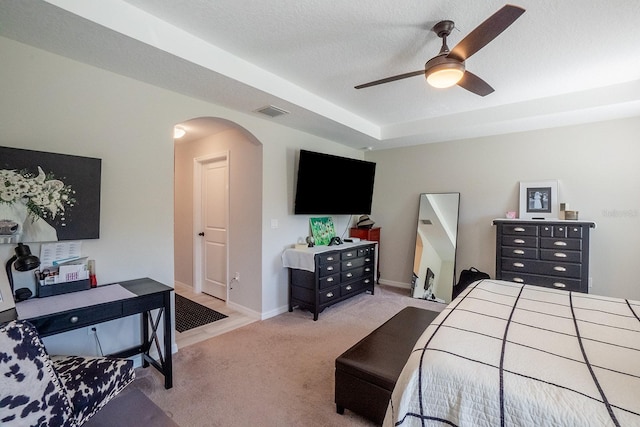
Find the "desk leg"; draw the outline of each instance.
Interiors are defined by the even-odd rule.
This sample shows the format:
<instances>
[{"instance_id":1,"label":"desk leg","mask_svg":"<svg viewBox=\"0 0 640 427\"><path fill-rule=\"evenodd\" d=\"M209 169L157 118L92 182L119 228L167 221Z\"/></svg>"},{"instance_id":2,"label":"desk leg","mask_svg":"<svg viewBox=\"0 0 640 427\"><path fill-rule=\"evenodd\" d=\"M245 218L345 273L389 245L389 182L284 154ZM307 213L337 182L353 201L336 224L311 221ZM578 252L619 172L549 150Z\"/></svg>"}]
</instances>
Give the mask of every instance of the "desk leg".
<instances>
[{"instance_id":1,"label":"desk leg","mask_svg":"<svg viewBox=\"0 0 640 427\"><path fill-rule=\"evenodd\" d=\"M163 306L159 311L155 320L151 313L146 311L142 313L143 344L142 348L143 360L143 367L148 367L150 363L163 374L165 378L165 389L172 389L172 352L171 337L172 327L171 304L171 292L165 292L163 299ZM159 344L158 332L161 320L164 320L162 329L163 333L163 346ZM150 351L153 344L159 356L157 360L150 356Z\"/></svg>"},{"instance_id":2,"label":"desk leg","mask_svg":"<svg viewBox=\"0 0 640 427\"><path fill-rule=\"evenodd\" d=\"M149 324L150 314L147 310L142 313L142 328L143 344L144 352L147 353L150 347L149 332ZM150 365L146 357L142 357L142 367L146 368Z\"/></svg>"},{"instance_id":3,"label":"desk leg","mask_svg":"<svg viewBox=\"0 0 640 427\"><path fill-rule=\"evenodd\" d=\"M164 372L165 378L165 388L168 389L172 388L172 342L171 338L172 330L171 301L171 293L167 291L164 295L164 338L165 368Z\"/></svg>"}]
</instances>

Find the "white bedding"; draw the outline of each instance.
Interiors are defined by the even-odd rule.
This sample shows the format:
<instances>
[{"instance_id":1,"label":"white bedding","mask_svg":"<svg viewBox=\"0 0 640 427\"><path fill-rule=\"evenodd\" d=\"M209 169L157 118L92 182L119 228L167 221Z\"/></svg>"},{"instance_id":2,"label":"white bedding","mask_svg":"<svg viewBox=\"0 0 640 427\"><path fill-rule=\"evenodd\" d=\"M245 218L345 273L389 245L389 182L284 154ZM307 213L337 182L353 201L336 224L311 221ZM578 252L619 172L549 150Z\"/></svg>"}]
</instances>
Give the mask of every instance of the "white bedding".
<instances>
[{"instance_id":1,"label":"white bedding","mask_svg":"<svg viewBox=\"0 0 640 427\"><path fill-rule=\"evenodd\" d=\"M640 426L640 302L558 290L494 280L483 280L472 284L442 312L426 330L418 341L395 387L383 425L424 426Z\"/></svg>"}]
</instances>

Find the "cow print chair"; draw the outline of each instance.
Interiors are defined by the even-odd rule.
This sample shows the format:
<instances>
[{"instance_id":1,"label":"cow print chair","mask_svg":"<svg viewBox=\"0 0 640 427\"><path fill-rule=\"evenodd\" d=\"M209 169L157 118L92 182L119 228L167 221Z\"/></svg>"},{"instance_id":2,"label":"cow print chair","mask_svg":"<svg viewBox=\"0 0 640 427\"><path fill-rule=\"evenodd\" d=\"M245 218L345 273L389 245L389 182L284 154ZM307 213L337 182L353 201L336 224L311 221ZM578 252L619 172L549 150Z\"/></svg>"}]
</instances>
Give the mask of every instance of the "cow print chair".
<instances>
[{"instance_id":1,"label":"cow print chair","mask_svg":"<svg viewBox=\"0 0 640 427\"><path fill-rule=\"evenodd\" d=\"M81 426L108 402L133 381L135 375L132 360L107 357L49 356L34 326L26 321L17 320L0 325L0 426Z\"/></svg>"}]
</instances>

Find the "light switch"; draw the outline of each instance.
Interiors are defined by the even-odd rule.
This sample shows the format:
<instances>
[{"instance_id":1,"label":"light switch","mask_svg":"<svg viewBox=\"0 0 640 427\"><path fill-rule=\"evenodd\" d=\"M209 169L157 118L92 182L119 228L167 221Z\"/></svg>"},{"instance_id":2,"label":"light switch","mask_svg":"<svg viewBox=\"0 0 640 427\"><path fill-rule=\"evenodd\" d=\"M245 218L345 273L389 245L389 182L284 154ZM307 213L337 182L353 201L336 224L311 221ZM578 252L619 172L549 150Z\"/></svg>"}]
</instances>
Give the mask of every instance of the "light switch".
<instances>
[{"instance_id":1,"label":"light switch","mask_svg":"<svg viewBox=\"0 0 640 427\"><path fill-rule=\"evenodd\" d=\"M276 229L280 226L279 225L278 219L271 219L271 227L272 229Z\"/></svg>"}]
</instances>

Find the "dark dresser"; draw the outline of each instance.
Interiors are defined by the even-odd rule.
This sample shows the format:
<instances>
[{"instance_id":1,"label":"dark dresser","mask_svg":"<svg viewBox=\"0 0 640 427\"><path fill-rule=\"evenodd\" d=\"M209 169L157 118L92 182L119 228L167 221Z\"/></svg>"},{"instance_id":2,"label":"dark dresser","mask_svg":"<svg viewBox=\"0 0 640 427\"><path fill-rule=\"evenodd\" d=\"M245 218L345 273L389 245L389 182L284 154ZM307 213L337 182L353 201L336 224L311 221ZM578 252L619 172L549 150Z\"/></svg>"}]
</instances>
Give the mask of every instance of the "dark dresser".
<instances>
[{"instance_id":1,"label":"dark dresser","mask_svg":"<svg viewBox=\"0 0 640 427\"><path fill-rule=\"evenodd\" d=\"M591 228L595 228L595 223L587 221L519 220L496 219L492 223L497 227L496 236L496 279L559 289L589 293L589 240Z\"/></svg>"},{"instance_id":2,"label":"dark dresser","mask_svg":"<svg viewBox=\"0 0 640 427\"><path fill-rule=\"evenodd\" d=\"M285 262L285 266L289 267L289 312L295 307L306 308L314 314L314 320L318 320L318 314L327 307L366 291L374 293L376 261L376 244L372 242L363 242L332 246L299 249L286 249L283 259L296 260L303 260L308 257L309 263L302 262L299 266L293 261Z\"/></svg>"}]
</instances>

